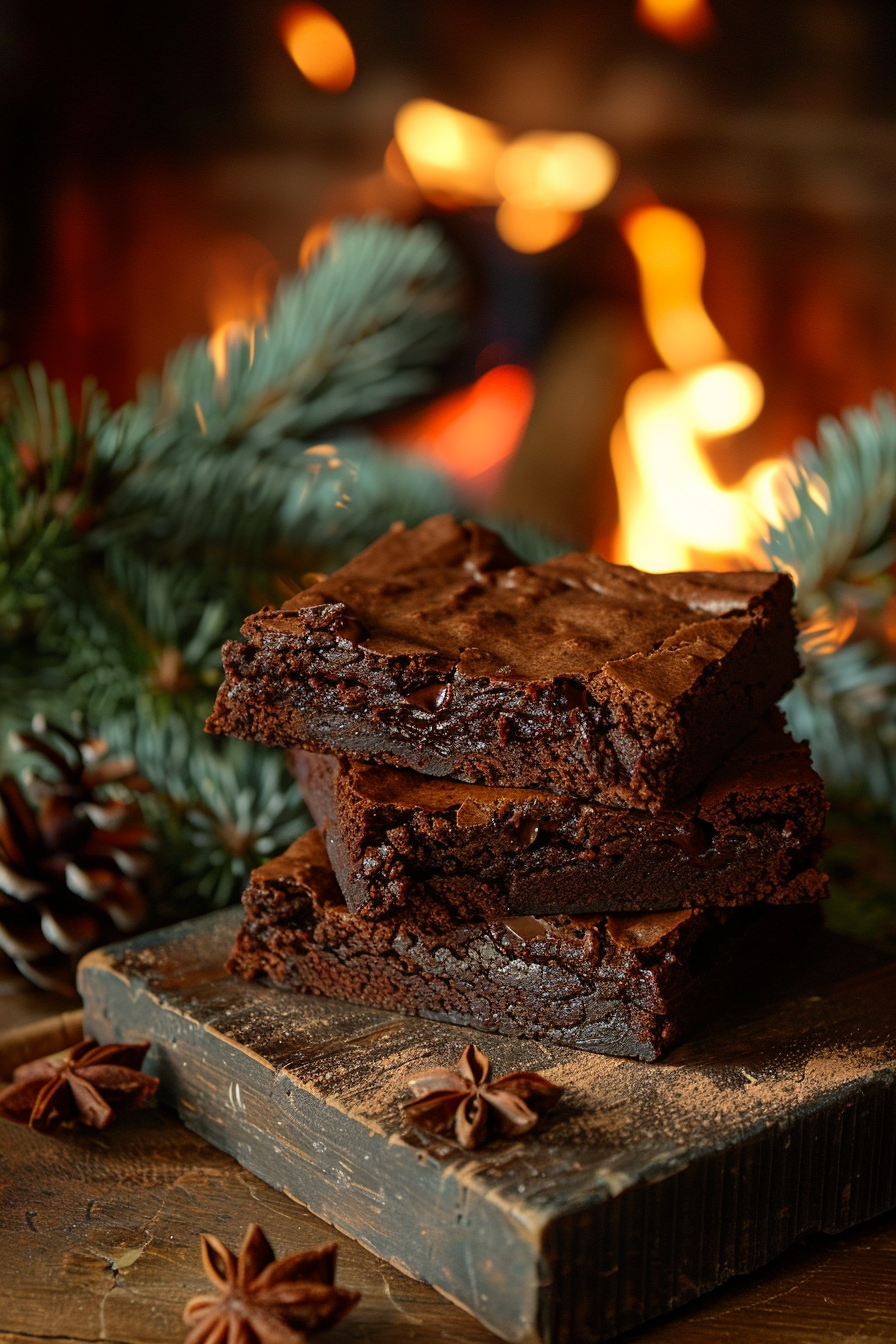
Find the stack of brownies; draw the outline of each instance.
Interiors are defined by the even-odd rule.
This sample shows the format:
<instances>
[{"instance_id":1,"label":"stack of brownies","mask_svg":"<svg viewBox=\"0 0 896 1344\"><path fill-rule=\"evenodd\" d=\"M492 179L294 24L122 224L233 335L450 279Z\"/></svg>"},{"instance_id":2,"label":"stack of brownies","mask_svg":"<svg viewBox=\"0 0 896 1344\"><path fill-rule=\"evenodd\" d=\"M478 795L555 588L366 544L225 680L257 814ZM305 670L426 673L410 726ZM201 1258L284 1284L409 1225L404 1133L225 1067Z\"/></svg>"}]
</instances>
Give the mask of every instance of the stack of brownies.
<instances>
[{"instance_id":1,"label":"stack of brownies","mask_svg":"<svg viewBox=\"0 0 896 1344\"><path fill-rule=\"evenodd\" d=\"M790 578L770 572L647 574L583 553L525 566L493 532L443 515L410 530L399 525L331 577L245 621L242 641L224 646L225 678L208 729L284 748L317 826L253 874L230 969L300 990L515 1036L529 1036L603 1053L655 1059L814 927L826 880L818 871L826 804L806 747L791 740L774 705L798 674Z\"/></svg>"}]
</instances>

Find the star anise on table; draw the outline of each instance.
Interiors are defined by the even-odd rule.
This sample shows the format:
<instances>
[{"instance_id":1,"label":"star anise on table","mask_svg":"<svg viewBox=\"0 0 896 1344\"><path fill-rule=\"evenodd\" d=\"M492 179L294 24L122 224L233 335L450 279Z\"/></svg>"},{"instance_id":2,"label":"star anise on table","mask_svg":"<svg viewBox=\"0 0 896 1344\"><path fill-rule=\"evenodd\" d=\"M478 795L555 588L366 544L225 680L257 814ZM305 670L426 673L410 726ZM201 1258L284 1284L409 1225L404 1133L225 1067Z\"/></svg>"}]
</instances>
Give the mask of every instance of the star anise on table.
<instances>
[{"instance_id":1,"label":"star anise on table","mask_svg":"<svg viewBox=\"0 0 896 1344\"><path fill-rule=\"evenodd\" d=\"M458 1063L458 1071L441 1068L411 1079L408 1085L415 1098L402 1106L406 1119L414 1125L434 1133L448 1133L453 1129L457 1141L464 1149L474 1149L484 1144L495 1131L506 1137L519 1137L532 1130L541 1115L555 1105L564 1090L535 1072L514 1072L489 1082L490 1061L474 1044L466 1045Z\"/></svg>"},{"instance_id":2,"label":"star anise on table","mask_svg":"<svg viewBox=\"0 0 896 1344\"><path fill-rule=\"evenodd\" d=\"M29 1062L15 1069L12 1082L0 1091L0 1116L46 1133L63 1124L79 1124L103 1130L123 1111L136 1109L156 1094L159 1080L140 1071L149 1042L99 1045L93 1039L85 1039L75 1046L59 1064L45 1058Z\"/></svg>"},{"instance_id":3,"label":"star anise on table","mask_svg":"<svg viewBox=\"0 0 896 1344\"><path fill-rule=\"evenodd\" d=\"M194 1297L184 1306L183 1321L193 1327L184 1344L233 1344L299 1344L308 1334L330 1328L357 1304L361 1294L334 1287L335 1264L337 1249L336 1243L277 1259L260 1226L249 1224L237 1259L216 1236L202 1235L202 1255L205 1272L219 1292Z\"/></svg>"}]
</instances>

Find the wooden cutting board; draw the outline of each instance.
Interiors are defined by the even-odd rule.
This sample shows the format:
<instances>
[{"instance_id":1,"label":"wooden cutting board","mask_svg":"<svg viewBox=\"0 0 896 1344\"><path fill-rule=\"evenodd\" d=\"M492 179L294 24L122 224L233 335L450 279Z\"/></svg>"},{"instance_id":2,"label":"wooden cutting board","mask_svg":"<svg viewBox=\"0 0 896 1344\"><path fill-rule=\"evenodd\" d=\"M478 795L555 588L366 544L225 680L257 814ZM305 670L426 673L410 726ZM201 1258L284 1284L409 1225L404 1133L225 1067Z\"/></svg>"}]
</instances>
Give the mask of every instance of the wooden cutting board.
<instances>
[{"instance_id":1,"label":"wooden cutting board","mask_svg":"<svg viewBox=\"0 0 896 1344\"><path fill-rule=\"evenodd\" d=\"M86 1031L101 1040L150 1038L154 1045L147 1062L185 1123L247 1167L406 1272L437 1287L507 1340L578 1344L606 1340L773 1258L807 1230L838 1231L896 1205L896 962L856 973L852 944L827 936L803 954L798 974L655 1064L649 1064L499 1037L245 983L221 970L241 913L232 909L93 953L81 965ZM404 1127L399 1108L409 1077L435 1065L452 1065L470 1038L492 1057L494 1074L531 1068L566 1086L562 1101L535 1132L520 1142L500 1141L472 1154Z\"/></svg>"}]
</instances>

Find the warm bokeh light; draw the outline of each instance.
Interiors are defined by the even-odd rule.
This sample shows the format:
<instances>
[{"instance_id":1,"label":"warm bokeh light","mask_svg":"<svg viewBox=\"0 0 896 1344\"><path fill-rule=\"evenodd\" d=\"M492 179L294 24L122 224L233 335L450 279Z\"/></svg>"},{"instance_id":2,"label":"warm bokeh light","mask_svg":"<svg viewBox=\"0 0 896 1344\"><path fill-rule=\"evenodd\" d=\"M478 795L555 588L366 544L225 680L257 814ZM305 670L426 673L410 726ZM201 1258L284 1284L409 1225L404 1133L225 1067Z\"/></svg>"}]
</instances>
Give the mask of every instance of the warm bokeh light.
<instances>
[{"instance_id":1,"label":"warm bokeh light","mask_svg":"<svg viewBox=\"0 0 896 1344\"><path fill-rule=\"evenodd\" d=\"M322 7L314 4L297 4L288 7L281 13L280 30L283 43L299 70L311 84L322 90L335 93L344 91L352 84L356 69L356 62L351 42L345 30L335 17Z\"/></svg>"},{"instance_id":2,"label":"warm bokeh light","mask_svg":"<svg viewBox=\"0 0 896 1344\"><path fill-rule=\"evenodd\" d=\"M230 352L237 345L252 341L254 328L243 319L233 319L223 323L215 328L207 343L207 349L215 369L216 378L220 381L226 377Z\"/></svg>"},{"instance_id":3,"label":"warm bokeh light","mask_svg":"<svg viewBox=\"0 0 896 1344\"><path fill-rule=\"evenodd\" d=\"M738 432L754 422L764 406L764 389L758 374L747 365L727 358L728 348L703 307L701 290L706 248L698 225L682 213L658 205L636 210L622 221L622 230L638 262L645 319L650 335L667 368L640 376L626 394L623 417L612 435L611 453L619 498L620 520L616 558L650 571L729 566L744 561L765 564L758 544L762 517L780 518L782 508L782 467L778 461L757 463L735 488L721 486L703 449L703 441Z\"/></svg>"},{"instance_id":4,"label":"warm bokeh light","mask_svg":"<svg viewBox=\"0 0 896 1344\"><path fill-rule=\"evenodd\" d=\"M801 642L805 652L814 656L826 656L834 653L845 644L855 630L858 622L858 610L847 601L838 612L834 613L830 607L824 606L817 610L808 622L801 627ZM887 638L887 613L885 609L884 618L884 633Z\"/></svg>"},{"instance_id":5,"label":"warm bokeh light","mask_svg":"<svg viewBox=\"0 0 896 1344\"><path fill-rule=\"evenodd\" d=\"M496 212L496 228L501 239L515 250L523 253L534 254L548 249L558 244L575 232L580 226L582 218L580 213L552 208L532 208L516 204L511 201L503 201Z\"/></svg>"},{"instance_id":6,"label":"warm bokeh light","mask_svg":"<svg viewBox=\"0 0 896 1344\"><path fill-rule=\"evenodd\" d=\"M662 206L648 206L634 211L621 221L621 230L638 263L645 319L652 341L667 367L683 370L724 360L728 353L727 346L704 308L701 291L705 260L705 245L700 230L692 220L681 212Z\"/></svg>"},{"instance_id":7,"label":"warm bokeh light","mask_svg":"<svg viewBox=\"0 0 896 1344\"><path fill-rule=\"evenodd\" d=\"M687 43L698 41L707 36L714 30L715 20L707 0L638 0L636 7L636 18L640 24L674 42Z\"/></svg>"},{"instance_id":8,"label":"warm bokeh light","mask_svg":"<svg viewBox=\"0 0 896 1344\"><path fill-rule=\"evenodd\" d=\"M417 189L416 181L398 145L397 141L393 138L389 143L384 154L383 163L384 171L401 187Z\"/></svg>"},{"instance_id":9,"label":"warm bokeh light","mask_svg":"<svg viewBox=\"0 0 896 1344\"><path fill-rule=\"evenodd\" d=\"M507 364L492 368L469 387L442 397L418 415L398 426L391 437L436 461L460 482L470 481L509 459L517 446L529 417L534 394L532 375L522 366Z\"/></svg>"},{"instance_id":10,"label":"warm bokeh light","mask_svg":"<svg viewBox=\"0 0 896 1344\"><path fill-rule=\"evenodd\" d=\"M697 433L709 436L719 436L734 433L752 424L760 413L764 400L763 384L754 370L739 362L730 361L702 368L686 379L686 391L689 399L693 426Z\"/></svg>"},{"instance_id":11,"label":"warm bokeh light","mask_svg":"<svg viewBox=\"0 0 896 1344\"><path fill-rule=\"evenodd\" d=\"M505 138L499 127L490 122L429 99L415 99L403 106L396 115L394 128L395 138L405 164L422 192L437 204L495 203L498 199L495 178L496 164L504 148Z\"/></svg>"},{"instance_id":12,"label":"warm bokeh light","mask_svg":"<svg viewBox=\"0 0 896 1344\"><path fill-rule=\"evenodd\" d=\"M315 258L322 249L328 245L332 237L333 221L328 219L323 219L317 221L310 226L303 237L299 248L298 261L301 269L306 268Z\"/></svg>"},{"instance_id":13,"label":"warm bokeh light","mask_svg":"<svg viewBox=\"0 0 896 1344\"><path fill-rule=\"evenodd\" d=\"M264 319L279 276L278 266L270 251L258 240L247 234L235 234L222 239L210 259L210 271L206 299L209 324L212 330L207 347L219 381L226 376L229 352L235 345L249 343L251 355L255 326Z\"/></svg>"},{"instance_id":14,"label":"warm bokeh light","mask_svg":"<svg viewBox=\"0 0 896 1344\"><path fill-rule=\"evenodd\" d=\"M616 152L604 141L592 135L583 133L556 134L549 132L531 132L518 138L503 151L496 165L497 190L513 205L532 208L549 207L575 213L590 208L606 197L618 176L619 162Z\"/></svg>"}]
</instances>

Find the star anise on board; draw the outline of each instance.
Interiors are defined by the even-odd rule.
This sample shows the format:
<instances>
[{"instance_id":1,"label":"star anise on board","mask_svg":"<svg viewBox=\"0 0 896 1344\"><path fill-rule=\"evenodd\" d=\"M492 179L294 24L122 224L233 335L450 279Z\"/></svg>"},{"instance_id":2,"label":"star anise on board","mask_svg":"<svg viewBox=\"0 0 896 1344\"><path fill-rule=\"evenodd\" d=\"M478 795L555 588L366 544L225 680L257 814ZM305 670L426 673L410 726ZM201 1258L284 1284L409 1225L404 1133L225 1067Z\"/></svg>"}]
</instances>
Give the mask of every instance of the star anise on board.
<instances>
[{"instance_id":1,"label":"star anise on board","mask_svg":"<svg viewBox=\"0 0 896 1344\"><path fill-rule=\"evenodd\" d=\"M277 1259L260 1226L249 1224L237 1259L215 1235L202 1235L202 1255L205 1272L219 1292L190 1298L183 1311L184 1322L193 1327L184 1344L233 1344L299 1344L308 1334L330 1328L357 1304L361 1294L334 1287L336 1243Z\"/></svg>"},{"instance_id":2,"label":"star anise on board","mask_svg":"<svg viewBox=\"0 0 896 1344\"><path fill-rule=\"evenodd\" d=\"M564 1089L534 1072L514 1072L489 1082L490 1061L474 1044L466 1045L458 1063L458 1070L436 1069L411 1079L408 1085L415 1099L403 1104L404 1115L411 1124L435 1133L448 1133L453 1129L457 1141L463 1148L473 1149L484 1144L495 1130L505 1137L519 1137L532 1130L541 1115L556 1103Z\"/></svg>"},{"instance_id":3,"label":"star anise on board","mask_svg":"<svg viewBox=\"0 0 896 1344\"><path fill-rule=\"evenodd\" d=\"M46 1058L28 1062L15 1070L12 1083L0 1091L0 1116L46 1133L62 1124L80 1124L99 1129L107 1128L119 1112L136 1109L156 1094L159 1080L140 1071L150 1043L146 1042L98 1046L95 1040L85 1038L58 1064Z\"/></svg>"}]
</instances>

